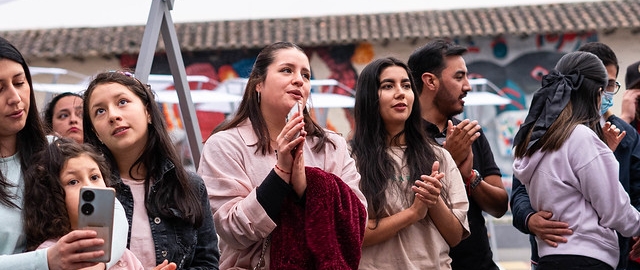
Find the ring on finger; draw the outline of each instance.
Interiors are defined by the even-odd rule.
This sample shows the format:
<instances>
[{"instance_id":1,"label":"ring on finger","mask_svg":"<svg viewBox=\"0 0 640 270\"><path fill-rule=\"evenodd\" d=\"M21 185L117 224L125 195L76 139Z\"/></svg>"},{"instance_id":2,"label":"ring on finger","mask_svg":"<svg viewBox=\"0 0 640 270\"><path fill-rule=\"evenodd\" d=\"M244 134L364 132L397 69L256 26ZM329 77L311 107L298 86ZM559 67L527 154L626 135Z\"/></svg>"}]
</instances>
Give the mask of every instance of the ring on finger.
<instances>
[{"instance_id":1,"label":"ring on finger","mask_svg":"<svg viewBox=\"0 0 640 270\"><path fill-rule=\"evenodd\" d=\"M288 141L291 141L286 134L285 136L284 134L284 139Z\"/></svg>"}]
</instances>

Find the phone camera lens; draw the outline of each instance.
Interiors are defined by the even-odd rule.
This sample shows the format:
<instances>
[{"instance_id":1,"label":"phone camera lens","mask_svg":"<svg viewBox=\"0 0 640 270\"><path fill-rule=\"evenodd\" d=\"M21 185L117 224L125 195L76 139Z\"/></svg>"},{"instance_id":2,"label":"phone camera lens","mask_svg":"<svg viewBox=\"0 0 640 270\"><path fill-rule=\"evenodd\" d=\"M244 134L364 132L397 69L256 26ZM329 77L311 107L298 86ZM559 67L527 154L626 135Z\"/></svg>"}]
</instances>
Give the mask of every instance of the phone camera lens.
<instances>
[{"instance_id":1,"label":"phone camera lens","mask_svg":"<svg viewBox=\"0 0 640 270\"><path fill-rule=\"evenodd\" d=\"M95 197L95 193L94 192L90 190L85 190L82 195L82 199L85 201L93 201Z\"/></svg>"},{"instance_id":2,"label":"phone camera lens","mask_svg":"<svg viewBox=\"0 0 640 270\"><path fill-rule=\"evenodd\" d=\"M88 203L84 203L81 208L81 212L85 215L91 215L94 211L94 206Z\"/></svg>"}]
</instances>

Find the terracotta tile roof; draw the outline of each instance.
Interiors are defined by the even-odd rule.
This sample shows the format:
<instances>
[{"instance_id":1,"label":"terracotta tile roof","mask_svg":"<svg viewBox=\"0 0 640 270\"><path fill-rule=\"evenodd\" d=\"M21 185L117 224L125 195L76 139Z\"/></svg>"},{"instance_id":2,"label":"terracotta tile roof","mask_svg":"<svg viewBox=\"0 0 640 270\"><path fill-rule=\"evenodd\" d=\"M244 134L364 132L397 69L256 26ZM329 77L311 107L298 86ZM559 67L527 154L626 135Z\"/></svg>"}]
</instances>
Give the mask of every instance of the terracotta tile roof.
<instances>
[{"instance_id":1,"label":"terracotta tile roof","mask_svg":"<svg viewBox=\"0 0 640 270\"><path fill-rule=\"evenodd\" d=\"M420 38L450 38L474 36L523 35L589 31L599 31L607 33L620 29L630 29L635 33L640 31L640 0L606 0L597 2L572 3L451 10L433 10L395 13L346 15L294 18L227 21L216 21L175 24L182 51L225 50L247 48L260 48L275 41L288 40L305 47L373 41L405 40L414 41ZM81 58L92 56L111 56L125 53L138 54L144 30L144 25L95 28L71 28L12 31L0 31L0 35L14 43L29 58L56 58L66 56ZM161 41L157 50L162 50L163 46Z\"/></svg>"}]
</instances>

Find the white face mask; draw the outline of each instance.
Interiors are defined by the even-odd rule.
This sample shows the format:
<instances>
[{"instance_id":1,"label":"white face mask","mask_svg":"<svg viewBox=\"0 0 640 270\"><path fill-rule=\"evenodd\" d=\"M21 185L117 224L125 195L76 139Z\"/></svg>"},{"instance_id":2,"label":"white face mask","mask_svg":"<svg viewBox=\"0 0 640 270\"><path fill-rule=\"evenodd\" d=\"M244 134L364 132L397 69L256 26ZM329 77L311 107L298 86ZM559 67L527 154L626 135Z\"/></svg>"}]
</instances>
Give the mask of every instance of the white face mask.
<instances>
[{"instance_id":1,"label":"white face mask","mask_svg":"<svg viewBox=\"0 0 640 270\"><path fill-rule=\"evenodd\" d=\"M600 112L600 115L604 115L604 112L605 114L607 110L613 106L613 98L614 94L613 93L603 92L602 97Z\"/></svg>"}]
</instances>

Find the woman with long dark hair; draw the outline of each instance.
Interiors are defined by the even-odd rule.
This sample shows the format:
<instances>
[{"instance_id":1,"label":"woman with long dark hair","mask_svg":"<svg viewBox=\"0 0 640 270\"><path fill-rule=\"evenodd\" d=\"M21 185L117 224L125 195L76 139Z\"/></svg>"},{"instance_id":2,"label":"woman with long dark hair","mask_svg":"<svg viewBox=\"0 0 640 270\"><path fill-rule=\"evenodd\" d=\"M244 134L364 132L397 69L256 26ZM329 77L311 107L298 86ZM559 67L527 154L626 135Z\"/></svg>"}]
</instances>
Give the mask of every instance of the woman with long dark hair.
<instances>
[{"instance_id":1,"label":"woman with long dark hair","mask_svg":"<svg viewBox=\"0 0 640 270\"><path fill-rule=\"evenodd\" d=\"M362 177L360 187L368 202L368 223L366 228L360 269L451 269L451 259L448 254L450 247L456 245L470 233L467 218L468 202L461 176L451 155L427 136L422 125L418 95L409 70L406 64L395 58L389 57L375 60L363 69L356 84L355 123L355 133L350 143L352 153Z\"/></svg>"},{"instance_id":2,"label":"woman with long dark hair","mask_svg":"<svg viewBox=\"0 0 640 270\"><path fill-rule=\"evenodd\" d=\"M25 190L29 190L32 184L23 180L33 155L47 146L43 125L38 111L29 68L22 54L7 40L0 38L0 103L3 117L0 117L0 176L0 264L5 269L74 269L92 266L98 264L87 260L103 256L102 252L80 252L86 248L103 245L104 240L96 238L96 232L89 230L75 230L61 237L57 243L48 249L26 252L26 240L23 223L22 208L24 201L36 201L40 198L24 198ZM127 227L122 207L117 202L115 212L114 238L112 258L119 258L125 250L122 229Z\"/></svg>"}]
</instances>

